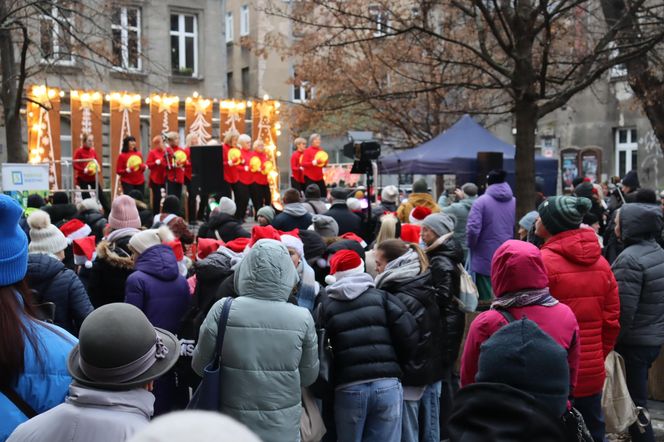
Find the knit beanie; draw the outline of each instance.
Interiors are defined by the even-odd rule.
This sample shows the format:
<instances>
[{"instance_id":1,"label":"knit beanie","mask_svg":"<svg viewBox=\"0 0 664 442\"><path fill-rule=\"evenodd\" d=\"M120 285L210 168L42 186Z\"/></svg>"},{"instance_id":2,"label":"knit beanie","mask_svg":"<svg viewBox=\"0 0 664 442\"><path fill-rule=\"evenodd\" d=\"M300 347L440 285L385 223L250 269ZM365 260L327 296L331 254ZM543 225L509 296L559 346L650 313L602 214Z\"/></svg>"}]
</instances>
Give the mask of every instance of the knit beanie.
<instances>
[{"instance_id":1,"label":"knit beanie","mask_svg":"<svg viewBox=\"0 0 664 442\"><path fill-rule=\"evenodd\" d=\"M113 201L111 211L108 219L110 228L114 230L125 228L132 228L141 229L141 221L135 201L127 195L119 196Z\"/></svg>"},{"instance_id":2,"label":"knit beanie","mask_svg":"<svg viewBox=\"0 0 664 442\"><path fill-rule=\"evenodd\" d=\"M566 350L541 329L536 323L524 317L501 328L481 345L476 381L506 384L532 395L552 416L559 418L566 410L569 391L569 370Z\"/></svg>"},{"instance_id":3,"label":"knit beanie","mask_svg":"<svg viewBox=\"0 0 664 442\"><path fill-rule=\"evenodd\" d=\"M139 232L133 235L129 241L129 245L134 251L140 255L153 246L173 241L174 237L168 226L163 225L158 229L150 229Z\"/></svg>"},{"instance_id":4,"label":"knit beanie","mask_svg":"<svg viewBox=\"0 0 664 442\"><path fill-rule=\"evenodd\" d=\"M487 178L487 184L489 185L501 183L505 182L507 173L503 170L492 170L488 173Z\"/></svg>"},{"instance_id":5,"label":"knit beanie","mask_svg":"<svg viewBox=\"0 0 664 442\"><path fill-rule=\"evenodd\" d=\"M161 213L172 214L179 215L180 211L180 201L178 197L174 195L168 195L164 200L162 207Z\"/></svg>"},{"instance_id":6,"label":"knit beanie","mask_svg":"<svg viewBox=\"0 0 664 442\"><path fill-rule=\"evenodd\" d=\"M421 225L425 226L431 230L439 237L454 231L455 224L456 222L454 218L447 214L443 213L436 213L428 216L422 221Z\"/></svg>"},{"instance_id":7,"label":"knit beanie","mask_svg":"<svg viewBox=\"0 0 664 442\"><path fill-rule=\"evenodd\" d=\"M321 198L321 196L320 187L316 184L311 184L306 187L305 192L305 199L310 200L317 200Z\"/></svg>"},{"instance_id":8,"label":"knit beanie","mask_svg":"<svg viewBox=\"0 0 664 442\"><path fill-rule=\"evenodd\" d=\"M30 228L30 235L31 241L28 247L29 253L49 253L54 255L66 249L68 244L64 234L55 226L51 224L49 214L41 210L36 210L27 218L27 222Z\"/></svg>"},{"instance_id":9,"label":"knit beanie","mask_svg":"<svg viewBox=\"0 0 664 442\"><path fill-rule=\"evenodd\" d=\"M30 208L40 208L44 206L46 204L42 196L38 194L30 194L27 199L27 207Z\"/></svg>"},{"instance_id":10,"label":"knit beanie","mask_svg":"<svg viewBox=\"0 0 664 442\"><path fill-rule=\"evenodd\" d=\"M412 209L409 215L409 220L411 224L421 224L426 217L432 214L432 210L430 208L423 206L417 206Z\"/></svg>"},{"instance_id":11,"label":"knit beanie","mask_svg":"<svg viewBox=\"0 0 664 442\"><path fill-rule=\"evenodd\" d=\"M257 217L259 216L264 216L267 220L270 225L273 221L276 215L275 210L270 206L264 206L259 209L257 213Z\"/></svg>"},{"instance_id":12,"label":"knit beanie","mask_svg":"<svg viewBox=\"0 0 664 442\"><path fill-rule=\"evenodd\" d=\"M412 192L415 193L427 193L428 191L428 186L426 182L423 178L421 178L414 182L412 186Z\"/></svg>"},{"instance_id":13,"label":"knit beanie","mask_svg":"<svg viewBox=\"0 0 664 442\"><path fill-rule=\"evenodd\" d=\"M28 253L28 240L26 234L20 227L18 222L22 215L23 211L20 205L12 198L4 194L0 194L0 240L3 244L0 248L0 286L7 286L23 280L27 271Z\"/></svg>"},{"instance_id":14,"label":"knit beanie","mask_svg":"<svg viewBox=\"0 0 664 442\"><path fill-rule=\"evenodd\" d=\"M352 198L348 198L346 202L349 210L353 211L353 212L357 211L361 211L362 209L360 200L354 197L350 197Z\"/></svg>"},{"instance_id":15,"label":"knit beanie","mask_svg":"<svg viewBox=\"0 0 664 442\"><path fill-rule=\"evenodd\" d=\"M218 210L222 213L225 213L232 216L235 215L236 211L236 206L235 202L231 199L227 197L222 197L219 202Z\"/></svg>"},{"instance_id":16,"label":"knit beanie","mask_svg":"<svg viewBox=\"0 0 664 442\"><path fill-rule=\"evenodd\" d=\"M381 193L381 201L389 202L392 203L396 203L399 195L397 187L393 185L389 185L384 188L383 189Z\"/></svg>"},{"instance_id":17,"label":"knit beanie","mask_svg":"<svg viewBox=\"0 0 664 442\"><path fill-rule=\"evenodd\" d=\"M360 257L355 251L349 250L341 250L333 254L330 260L330 274L325 277L325 282L329 285L334 283L344 277L365 272L364 271L364 263Z\"/></svg>"},{"instance_id":18,"label":"knit beanie","mask_svg":"<svg viewBox=\"0 0 664 442\"><path fill-rule=\"evenodd\" d=\"M461 188L465 195L472 197L477 196L478 192L478 187L476 184L472 183L465 183Z\"/></svg>"},{"instance_id":19,"label":"knit beanie","mask_svg":"<svg viewBox=\"0 0 664 442\"><path fill-rule=\"evenodd\" d=\"M335 219L329 216L325 215L313 215L312 220L312 226L315 231L322 237L334 237L338 236L339 228L338 224Z\"/></svg>"},{"instance_id":20,"label":"knit beanie","mask_svg":"<svg viewBox=\"0 0 664 442\"><path fill-rule=\"evenodd\" d=\"M637 171L633 170L627 173L623 178L621 182L623 186L628 186L632 190L638 189L640 187L640 183L639 181Z\"/></svg>"},{"instance_id":21,"label":"knit beanie","mask_svg":"<svg viewBox=\"0 0 664 442\"><path fill-rule=\"evenodd\" d=\"M552 236L562 232L579 228L585 214L588 212L592 205L590 200L582 197L580 198L568 196L554 196L549 198L539 206L538 211L540 217L546 229Z\"/></svg>"},{"instance_id":22,"label":"knit beanie","mask_svg":"<svg viewBox=\"0 0 664 442\"><path fill-rule=\"evenodd\" d=\"M304 245L301 239L295 236L288 234L281 234L281 241L288 249L292 249L296 251L301 259L305 259Z\"/></svg>"},{"instance_id":23,"label":"knit beanie","mask_svg":"<svg viewBox=\"0 0 664 442\"><path fill-rule=\"evenodd\" d=\"M592 183L588 181L584 181L575 187L574 193L576 197L582 197L592 199L594 194L597 192L594 187Z\"/></svg>"},{"instance_id":24,"label":"knit beanie","mask_svg":"<svg viewBox=\"0 0 664 442\"><path fill-rule=\"evenodd\" d=\"M82 212L90 210L101 212L101 207L99 203L93 198L86 198L77 204L77 211Z\"/></svg>"},{"instance_id":25,"label":"knit beanie","mask_svg":"<svg viewBox=\"0 0 664 442\"><path fill-rule=\"evenodd\" d=\"M54 205L61 204L69 204L69 198L66 192L55 192L52 197L52 202Z\"/></svg>"},{"instance_id":26,"label":"knit beanie","mask_svg":"<svg viewBox=\"0 0 664 442\"><path fill-rule=\"evenodd\" d=\"M534 224L539 214L537 211L533 210L533 211L529 212L520 219L518 223L520 227L521 227L527 231L530 231Z\"/></svg>"},{"instance_id":27,"label":"knit beanie","mask_svg":"<svg viewBox=\"0 0 664 442\"><path fill-rule=\"evenodd\" d=\"M140 190L136 189L132 189L128 194L128 196L132 197L135 200L144 202L143 201L144 196L143 194Z\"/></svg>"}]
</instances>

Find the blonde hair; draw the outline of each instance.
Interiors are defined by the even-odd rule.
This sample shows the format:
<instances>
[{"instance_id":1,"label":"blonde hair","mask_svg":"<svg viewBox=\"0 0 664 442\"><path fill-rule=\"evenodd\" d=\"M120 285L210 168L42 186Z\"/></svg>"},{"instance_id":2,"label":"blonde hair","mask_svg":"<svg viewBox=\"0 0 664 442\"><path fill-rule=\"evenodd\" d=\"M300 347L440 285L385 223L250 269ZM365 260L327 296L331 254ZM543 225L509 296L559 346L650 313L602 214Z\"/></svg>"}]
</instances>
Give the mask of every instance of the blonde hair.
<instances>
[{"instance_id":1,"label":"blonde hair","mask_svg":"<svg viewBox=\"0 0 664 442\"><path fill-rule=\"evenodd\" d=\"M378 233L375 240L376 246L383 242L387 240L395 239L396 237L397 226L399 221L395 216L390 214L386 214L381 217L381 225Z\"/></svg>"},{"instance_id":2,"label":"blonde hair","mask_svg":"<svg viewBox=\"0 0 664 442\"><path fill-rule=\"evenodd\" d=\"M166 138L169 140L173 140L177 138L179 138L179 134L177 132L173 131L166 133Z\"/></svg>"},{"instance_id":3,"label":"blonde hair","mask_svg":"<svg viewBox=\"0 0 664 442\"><path fill-rule=\"evenodd\" d=\"M423 250L416 243L407 243L399 239L391 239L384 241L376 246L376 250L382 252L387 262L390 262L402 256L410 250L414 251L417 255L419 260L421 269L420 273L425 272L429 266L429 262L427 257Z\"/></svg>"},{"instance_id":4,"label":"blonde hair","mask_svg":"<svg viewBox=\"0 0 664 442\"><path fill-rule=\"evenodd\" d=\"M201 141L201 139L198 135L194 133L190 133L186 136L185 140L185 144L187 147L191 147L193 145L200 145ZM196 139L197 143L194 144L192 140Z\"/></svg>"},{"instance_id":5,"label":"blonde hair","mask_svg":"<svg viewBox=\"0 0 664 442\"><path fill-rule=\"evenodd\" d=\"M234 137L239 137L239 133L236 131L230 131L230 130L224 134L223 143L232 146L231 142Z\"/></svg>"}]
</instances>

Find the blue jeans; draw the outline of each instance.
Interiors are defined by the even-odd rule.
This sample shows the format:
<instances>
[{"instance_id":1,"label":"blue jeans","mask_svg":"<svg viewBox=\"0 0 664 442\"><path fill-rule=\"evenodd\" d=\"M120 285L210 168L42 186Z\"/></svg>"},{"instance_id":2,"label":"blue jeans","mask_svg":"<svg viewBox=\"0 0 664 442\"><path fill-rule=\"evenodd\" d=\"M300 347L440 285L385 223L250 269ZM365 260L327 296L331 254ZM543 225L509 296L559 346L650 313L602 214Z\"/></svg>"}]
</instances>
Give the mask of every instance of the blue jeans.
<instances>
[{"instance_id":1,"label":"blue jeans","mask_svg":"<svg viewBox=\"0 0 664 442\"><path fill-rule=\"evenodd\" d=\"M335 419L338 442L399 442L401 437L403 391L400 381L396 379L385 379L372 382L359 384L337 389L335 393Z\"/></svg>"},{"instance_id":2,"label":"blue jeans","mask_svg":"<svg viewBox=\"0 0 664 442\"><path fill-rule=\"evenodd\" d=\"M596 395L574 399L574 407L580 412L591 435L594 442L605 442L605 424L604 417L601 405L601 401L602 393L595 394Z\"/></svg>"},{"instance_id":3,"label":"blue jeans","mask_svg":"<svg viewBox=\"0 0 664 442\"><path fill-rule=\"evenodd\" d=\"M440 442L440 432L439 419L441 387L441 380L427 386L422 398L418 401L410 401L404 400L403 405L402 433L401 442Z\"/></svg>"}]
</instances>

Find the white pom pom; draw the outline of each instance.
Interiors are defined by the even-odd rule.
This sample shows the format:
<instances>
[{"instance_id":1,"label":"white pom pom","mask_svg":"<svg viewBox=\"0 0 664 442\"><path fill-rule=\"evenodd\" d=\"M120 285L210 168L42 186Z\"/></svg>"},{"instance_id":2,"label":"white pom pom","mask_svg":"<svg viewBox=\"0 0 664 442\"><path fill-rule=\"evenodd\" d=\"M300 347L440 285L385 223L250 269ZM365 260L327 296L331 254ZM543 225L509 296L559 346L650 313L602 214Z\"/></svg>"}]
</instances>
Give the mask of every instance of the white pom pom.
<instances>
[{"instance_id":1,"label":"white pom pom","mask_svg":"<svg viewBox=\"0 0 664 442\"><path fill-rule=\"evenodd\" d=\"M87 269L91 269L93 265L92 261L88 260L87 259L84 265L85 268Z\"/></svg>"},{"instance_id":2,"label":"white pom pom","mask_svg":"<svg viewBox=\"0 0 664 442\"><path fill-rule=\"evenodd\" d=\"M173 234L167 225L163 225L158 229L157 234L159 238L160 238L163 243L173 242L175 238Z\"/></svg>"},{"instance_id":3,"label":"white pom pom","mask_svg":"<svg viewBox=\"0 0 664 442\"><path fill-rule=\"evenodd\" d=\"M330 285L335 283L336 281L336 277L333 275L328 275L325 277L325 281L327 285Z\"/></svg>"},{"instance_id":4,"label":"white pom pom","mask_svg":"<svg viewBox=\"0 0 664 442\"><path fill-rule=\"evenodd\" d=\"M41 210L35 210L27 219L28 224L31 229L46 229L51 223L50 215L46 212Z\"/></svg>"}]
</instances>

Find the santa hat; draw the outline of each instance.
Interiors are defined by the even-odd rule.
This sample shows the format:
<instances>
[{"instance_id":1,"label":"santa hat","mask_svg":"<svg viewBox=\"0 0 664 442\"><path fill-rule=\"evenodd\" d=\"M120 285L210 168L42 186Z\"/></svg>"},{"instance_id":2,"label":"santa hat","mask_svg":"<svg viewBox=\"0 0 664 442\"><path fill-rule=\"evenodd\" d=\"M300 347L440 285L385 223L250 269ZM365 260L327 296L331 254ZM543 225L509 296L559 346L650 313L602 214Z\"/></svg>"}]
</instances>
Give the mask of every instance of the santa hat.
<instances>
[{"instance_id":1,"label":"santa hat","mask_svg":"<svg viewBox=\"0 0 664 442\"><path fill-rule=\"evenodd\" d=\"M252 239L248 238L240 237L226 243L225 247L237 253L242 253L250 243Z\"/></svg>"},{"instance_id":2,"label":"santa hat","mask_svg":"<svg viewBox=\"0 0 664 442\"><path fill-rule=\"evenodd\" d=\"M252 247L258 240L263 239L273 239L277 241L281 240L280 236L277 230L273 226L267 225L269 226L253 226L251 233L251 238L250 247Z\"/></svg>"},{"instance_id":3,"label":"santa hat","mask_svg":"<svg viewBox=\"0 0 664 442\"><path fill-rule=\"evenodd\" d=\"M334 283L344 277L365 272L364 271L364 263L360 257L355 251L349 250L340 250L330 257L330 274L325 277L325 282L329 285Z\"/></svg>"},{"instance_id":4,"label":"santa hat","mask_svg":"<svg viewBox=\"0 0 664 442\"><path fill-rule=\"evenodd\" d=\"M92 266L92 262L96 257L96 251L95 236L94 235L76 239L72 240L73 248L74 264L83 266L89 270Z\"/></svg>"},{"instance_id":5,"label":"santa hat","mask_svg":"<svg viewBox=\"0 0 664 442\"><path fill-rule=\"evenodd\" d=\"M224 242L220 240L205 238L199 238L197 245L197 258L201 260L206 258L207 256L216 251L222 246L224 245Z\"/></svg>"},{"instance_id":6,"label":"santa hat","mask_svg":"<svg viewBox=\"0 0 664 442\"><path fill-rule=\"evenodd\" d=\"M180 275L186 276L188 271L188 267L184 253L184 249L181 241L176 239L176 240L170 242L164 243L172 249L175 255L177 262Z\"/></svg>"},{"instance_id":7,"label":"santa hat","mask_svg":"<svg viewBox=\"0 0 664 442\"><path fill-rule=\"evenodd\" d=\"M421 231L421 226L416 224L401 224L401 239L406 242L419 244Z\"/></svg>"},{"instance_id":8,"label":"santa hat","mask_svg":"<svg viewBox=\"0 0 664 442\"><path fill-rule=\"evenodd\" d=\"M360 243L363 248L366 248L367 244L363 239L354 233L350 232L348 232L344 234L340 236L340 237L344 239L356 241L356 242Z\"/></svg>"},{"instance_id":9,"label":"santa hat","mask_svg":"<svg viewBox=\"0 0 664 442\"><path fill-rule=\"evenodd\" d=\"M67 239L68 243L72 243L73 240L84 238L91 234L91 228L80 220L78 219L73 219L61 225L60 230L64 235Z\"/></svg>"},{"instance_id":10,"label":"santa hat","mask_svg":"<svg viewBox=\"0 0 664 442\"><path fill-rule=\"evenodd\" d=\"M423 206L417 206L411 210L409 216L409 220L411 224L415 224L420 225L426 217L432 213L432 211L430 208Z\"/></svg>"},{"instance_id":11,"label":"santa hat","mask_svg":"<svg viewBox=\"0 0 664 442\"><path fill-rule=\"evenodd\" d=\"M305 259L304 250L304 245L300 238L297 237L290 234L281 234L281 242L288 248L293 249L297 252L301 259Z\"/></svg>"}]
</instances>

